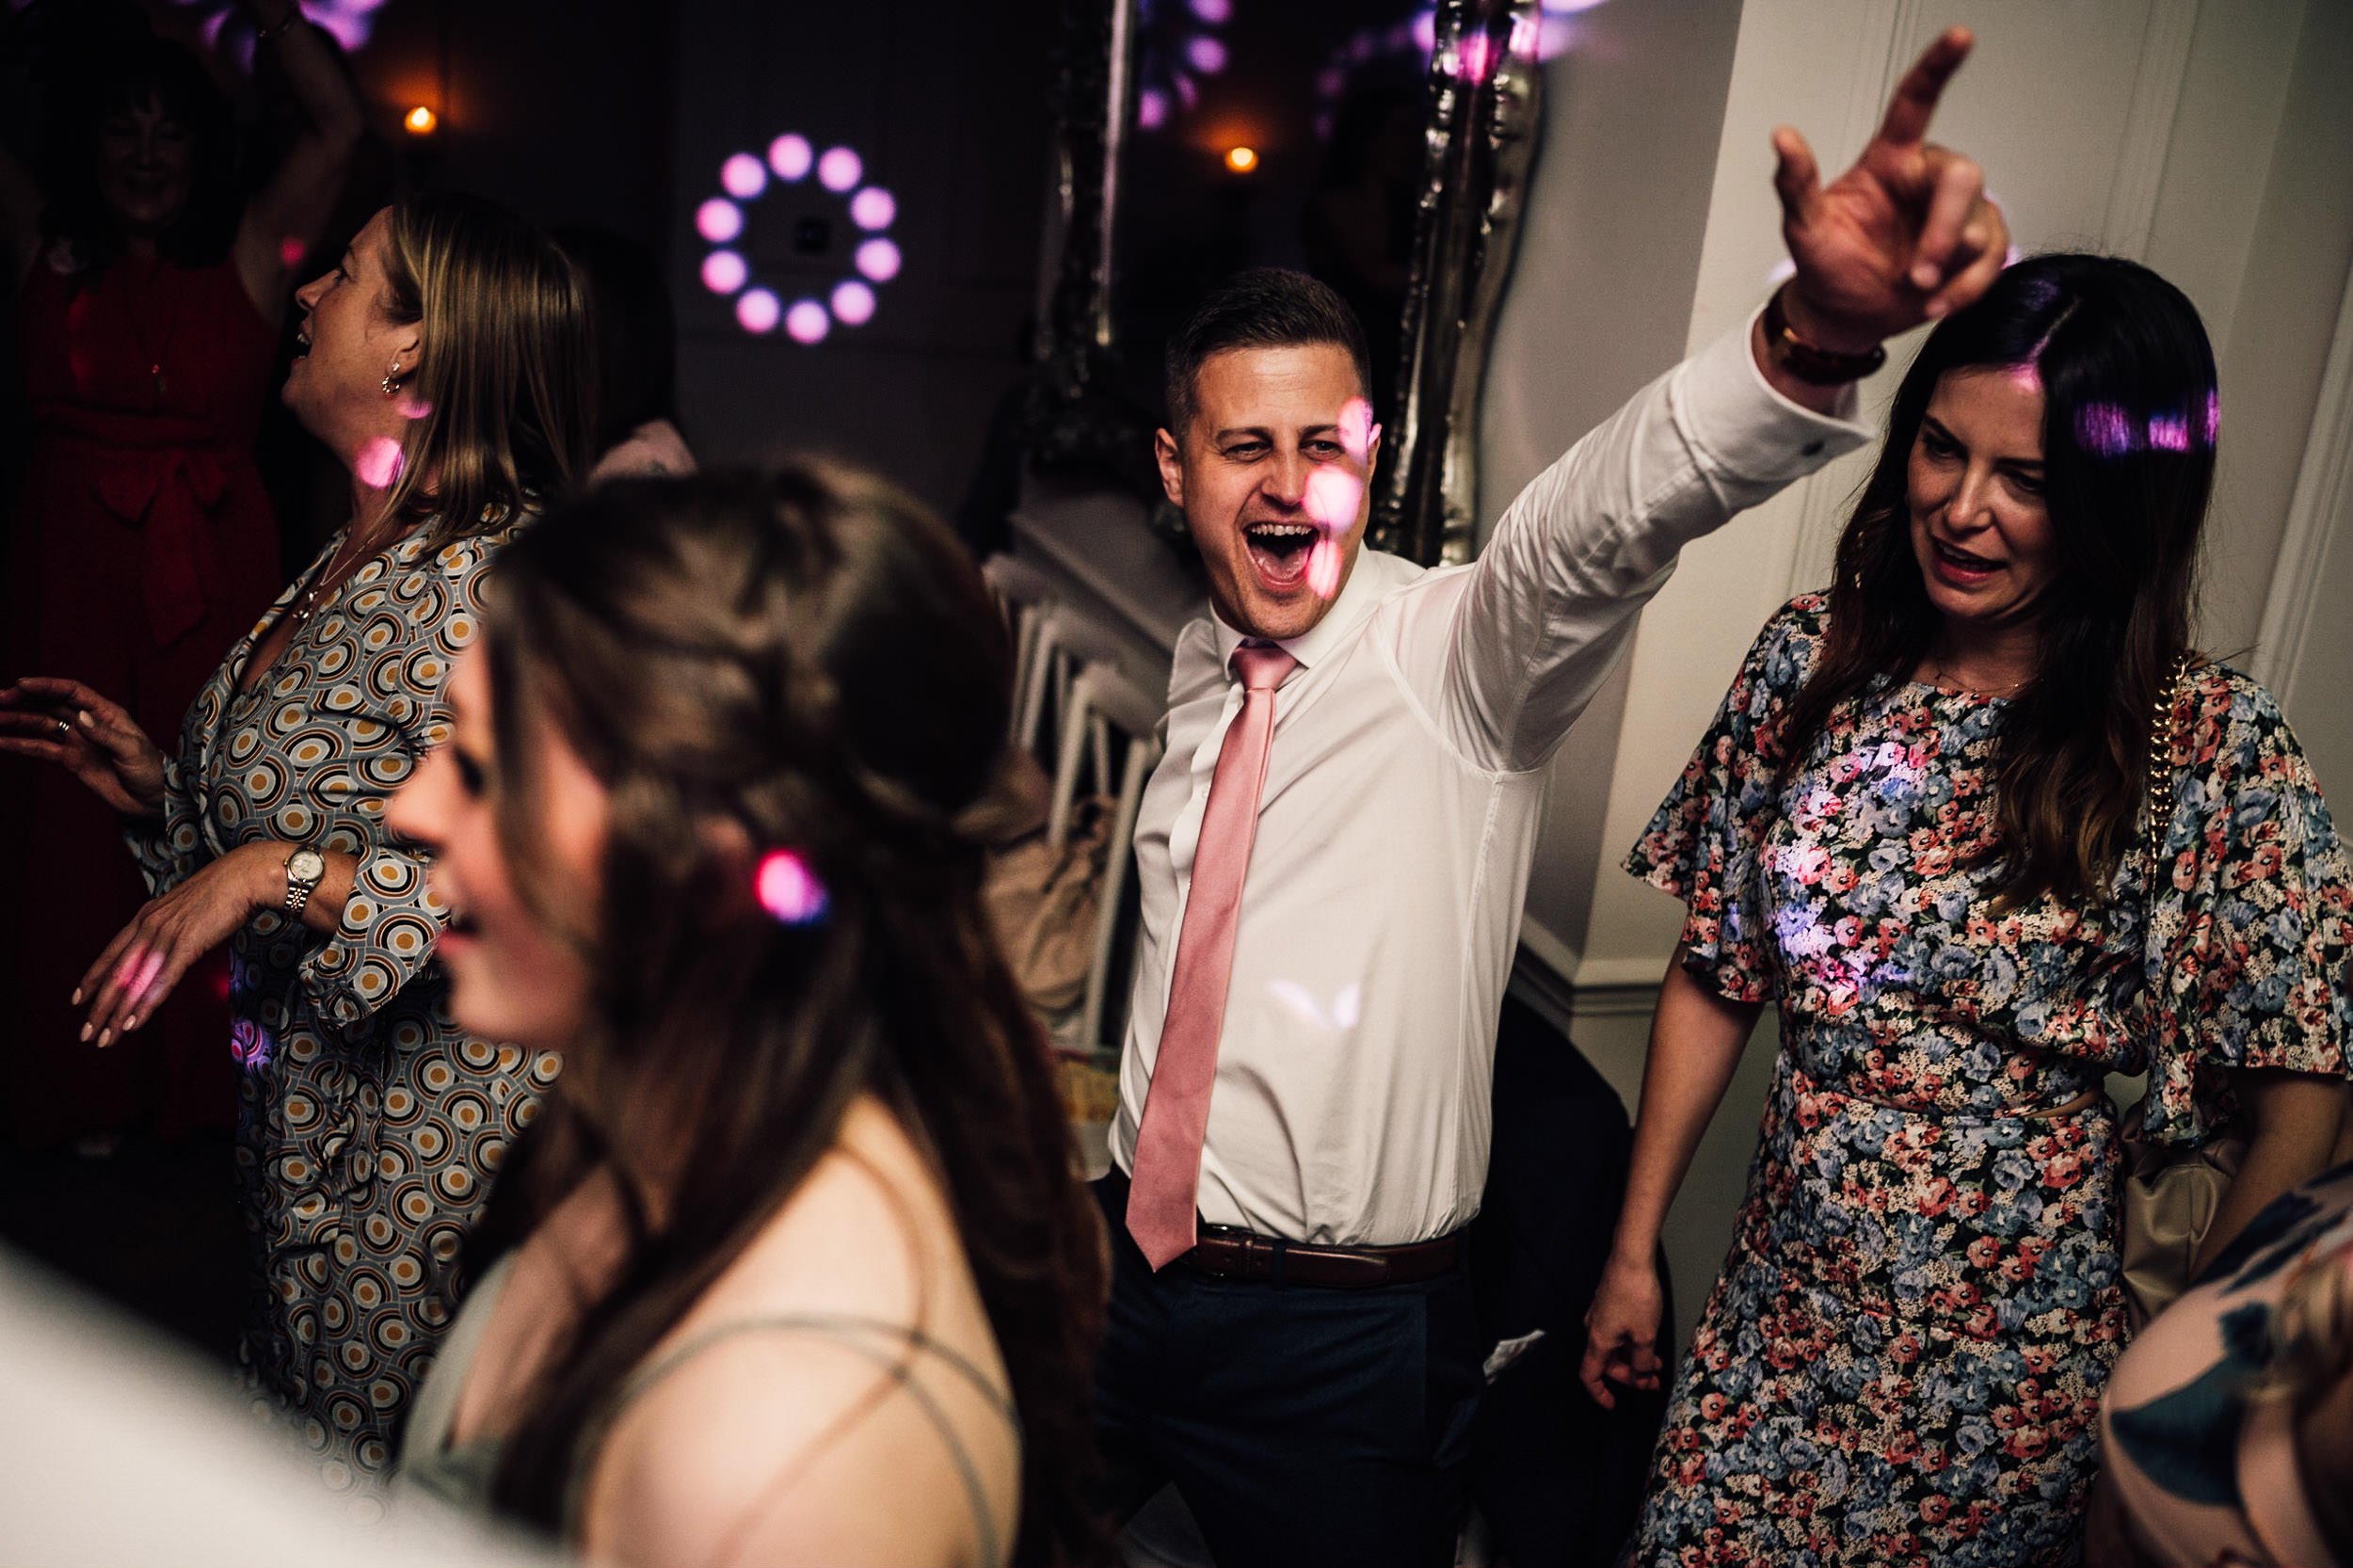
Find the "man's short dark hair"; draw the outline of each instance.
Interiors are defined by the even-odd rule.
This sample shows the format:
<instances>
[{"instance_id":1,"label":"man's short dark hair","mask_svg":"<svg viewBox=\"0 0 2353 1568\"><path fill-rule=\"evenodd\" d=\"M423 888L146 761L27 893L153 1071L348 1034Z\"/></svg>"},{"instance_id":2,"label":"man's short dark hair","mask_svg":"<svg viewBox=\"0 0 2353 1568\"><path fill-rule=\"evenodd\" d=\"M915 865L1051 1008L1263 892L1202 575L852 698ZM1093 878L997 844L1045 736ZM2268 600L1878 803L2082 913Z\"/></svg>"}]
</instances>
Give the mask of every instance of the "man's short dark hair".
<instances>
[{"instance_id":1,"label":"man's short dark hair","mask_svg":"<svg viewBox=\"0 0 2353 1568\"><path fill-rule=\"evenodd\" d=\"M1165 361L1165 393L1169 430L1181 441L1194 413L1194 387L1201 366L1213 354L1234 349L1284 347L1329 344L1345 349L1352 359L1359 385L1369 399L1371 394L1369 356L1363 329L1353 311L1332 288L1311 277L1289 269L1264 267L1239 272L1210 293L1169 343Z\"/></svg>"}]
</instances>

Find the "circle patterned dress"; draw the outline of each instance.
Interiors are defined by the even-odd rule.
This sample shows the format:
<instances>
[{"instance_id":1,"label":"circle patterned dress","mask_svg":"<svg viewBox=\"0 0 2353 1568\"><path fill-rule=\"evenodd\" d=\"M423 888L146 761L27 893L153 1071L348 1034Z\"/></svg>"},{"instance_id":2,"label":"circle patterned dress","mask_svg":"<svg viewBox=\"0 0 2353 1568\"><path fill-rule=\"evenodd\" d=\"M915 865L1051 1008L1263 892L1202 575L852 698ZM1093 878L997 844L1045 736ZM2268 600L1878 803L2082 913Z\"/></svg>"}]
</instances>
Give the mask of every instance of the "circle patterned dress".
<instances>
[{"instance_id":1,"label":"circle patterned dress","mask_svg":"<svg viewBox=\"0 0 2353 1568\"><path fill-rule=\"evenodd\" d=\"M2353 888L2314 778L2269 695L2225 665L2201 668L2174 709L2172 814L2155 889L2130 855L2105 900L1994 905L1994 768L2005 701L1908 682L1844 705L1781 786L1781 718L1813 665L1827 619L1821 599L1796 600L1765 627L1699 748L1625 862L1628 871L1687 902L1686 970L1727 1000L1779 1002L1781 1049L1734 1241L1672 1391L1631 1561L1641 1565L2057 1564L2076 1560L2081 1509L2096 1464L2099 1398L2127 1332L2117 1250L2118 1118L2100 1090L2106 1073L2149 1071L2148 1135L2160 1142L2195 1143L2229 1115L2228 1070L2270 1067L2342 1078L2353 1009L2344 988Z\"/></svg>"},{"instance_id":2,"label":"circle patterned dress","mask_svg":"<svg viewBox=\"0 0 2353 1568\"><path fill-rule=\"evenodd\" d=\"M443 543L424 525L361 567L251 687L238 690L248 658L334 553L340 533L235 648L196 698L167 770L166 814L131 836L151 888L158 895L213 858L257 840L357 856L356 884L332 934L263 912L232 938L232 1049L240 1076L236 1163L257 1287L238 1356L248 1386L290 1415L338 1485L385 1471L399 1421L453 1314L458 1250L508 1144L528 1121L556 1072L556 1059L469 1036L453 1023L432 943L447 915L428 885L426 859L388 836L382 817L392 797L450 727L442 690L453 661L478 632L484 570L518 523Z\"/></svg>"}]
</instances>

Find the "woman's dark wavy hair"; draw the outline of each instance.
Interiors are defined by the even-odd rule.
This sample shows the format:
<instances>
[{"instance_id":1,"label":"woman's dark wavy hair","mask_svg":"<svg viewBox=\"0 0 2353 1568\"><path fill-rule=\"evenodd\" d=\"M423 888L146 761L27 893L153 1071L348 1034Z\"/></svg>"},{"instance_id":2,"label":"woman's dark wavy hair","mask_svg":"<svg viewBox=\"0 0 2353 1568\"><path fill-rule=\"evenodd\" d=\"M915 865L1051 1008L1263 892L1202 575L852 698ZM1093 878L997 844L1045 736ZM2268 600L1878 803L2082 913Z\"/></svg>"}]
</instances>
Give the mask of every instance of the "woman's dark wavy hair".
<instances>
[{"instance_id":1,"label":"woman's dark wavy hair","mask_svg":"<svg viewBox=\"0 0 2353 1568\"><path fill-rule=\"evenodd\" d=\"M1827 632L1818 662L1783 721L1778 766L1785 783L1840 707L1913 675L1939 629L1912 545L1906 471L1926 410L1942 377L1955 372L2032 369L2042 388L2044 496L2062 566L2040 602L2041 657L2036 678L2012 700L2001 728L1997 783L2001 900L2011 906L2041 895L2101 896L2134 842L2153 711L2176 657L2189 648L2198 548L2212 488L2218 411L2215 360L2197 311L2180 290L2148 268L2121 259L2060 252L2011 265L1980 300L1937 326L1897 392L1881 453L1838 544Z\"/></svg>"},{"instance_id":2,"label":"woman's dark wavy hair","mask_svg":"<svg viewBox=\"0 0 2353 1568\"><path fill-rule=\"evenodd\" d=\"M1093 1464L1087 1394L1105 1283L1098 1218L1071 1172L1068 1137L1045 1044L983 919L981 851L957 825L998 774L1009 705L1009 652L982 579L948 532L916 504L878 480L801 464L773 474L615 482L576 500L504 550L485 626L496 743L495 808L519 887L536 888L556 930L581 921L555 901L532 759L536 726L551 720L610 792L599 924L580 934L592 963L595 1024L567 1054L564 1080L506 1165L483 1238L520 1238L595 1166L610 1161L632 1205L630 1256L614 1289L591 1307L507 1446L493 1493L501 1507L558 1529L583 1439L650 1351L800 1188L858 1096L875 1096L934 1162L1008 1372L1024 1446L1017 1561L1084 1560L1101 1543L1082 1493ZM797 852L827 895L821 920L785 924L759 907L743 841ZM677 1169L658 1229L632 1176L650 1165Z\"/></svg>"},{"instance_id":3,"label":"woman's dark wavy hair","mask_svg":"<svg viewBox=\"0 0 2353 1568\"><path fill-rule=\"evenodd\" d=\"M229 101L188 48L168 40L140 38L114 40L88 50L52 85L39 168L46 199L41 224L44 236L71 244L79 271L87 275L104 267L120 252L121 237L101 191L97 167L100 136L108 119L152 103L187 133L191 152L188 199L178 219L157 239L158 253L186 268L216 264L228 254L244 212L233 116Z\"/></svg>"}]
</instances>

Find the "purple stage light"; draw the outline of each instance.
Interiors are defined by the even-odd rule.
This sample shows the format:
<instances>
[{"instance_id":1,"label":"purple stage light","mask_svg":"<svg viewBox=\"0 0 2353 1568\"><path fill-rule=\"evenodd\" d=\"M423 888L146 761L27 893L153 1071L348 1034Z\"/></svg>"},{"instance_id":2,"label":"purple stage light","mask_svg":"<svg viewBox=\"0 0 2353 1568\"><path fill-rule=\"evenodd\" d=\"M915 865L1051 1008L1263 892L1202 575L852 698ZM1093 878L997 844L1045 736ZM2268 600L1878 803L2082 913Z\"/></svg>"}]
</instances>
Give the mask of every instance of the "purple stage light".
<instances>
[{"instance_id":1,"label":"purple stage light","mask_svg":"<svg viewBox=\"0 0 2353 1568\"><path fill-rule=\"evenodd\" d=\"M895 200L890 192L881 186L869 186L860 190L852 198L849 210L854 222L863 230L877 231L888 228L895 219Z\"/></svg>"},{"instance_id":2,"label":"purple stage light","mask_svg":"<svg viewBox=\"0 0 2353 1568\"><path fill-rule=\"evenodd\" d=\"M1137 123L1143 129L1158 129L1166 122L1169 115L1168 95L1159 88L1144 89L1139 96Z\"/></svg>"},{"instance_id":3,"label":"purple stage light","mask_svg":"<svg viewBox=\"0 0 2353 1568\"><path fill-rule=\"evenodd\" d=\"M1187 47L1187 57L1194 69L1205 74L1214 75L1223 72L1227 62L1227 52L1223 40L1209 37L1199 37L1191 40Z\"/></svg>"},{"instance_id":4,"label":"purple stage light","mask_svg":"<svg viewBox=\"0 0 2353 1568\"><path fill-rule=\"evenodd\" d=\"M846 193L857 184L863 173L862 163L856 152L845 146L837 146L826 151L817 162L818 180L825 188L840 193Z\"/></svg>"},{"instance_id":5,"label":"purple stage light","mask_svg":"<svg viewBox=\"0 0 2353 1568\"><path fill-rule=\"evenodd\" d=\"M898 246L888 238L876 237L866 241L859 245L855 254L855 263L859 272L875 282L886 282L896 277L901 267L902 258Z\"/></svg>"},{"instance_id":6,"label":"purple stage light","mask_svg":"<svg viewBox=\"0 0 2353 1568\"><path fill-rule=\"evenodd\" d=\"M777 849L761 857L756 875L756 894L760 904L771 917L785 924L805 925L822 919L829 903L824 888L801 856L791 850Z\"/></svg>"},{"instance_id":7,"label":"purple stage light","mask_svg":"<svg viewBox=\"0 0 2353 1568\"><path fill-rule=\"evenodd\" d=\"M860 280L853 279L838 284L829 298L832 316L847 328L862 326L872 319L876 308L876 298L872 287Z\"/></svg>"},{"instance_id":8,"label":"purple stage light","mask_svg":"<svg viewBox=\"0 0 2353 1568\"><path fill-rule=\"evenodd\" d=\"M748 266L744 257L734 250L719 249L710 253L703 262L700 275L704 286L712 293L724 296L731 296L744 287L748 279Z\"/></svg>"},{"instance_id":9,"label":"purple stage light","mask_svg":"<svg viewBox=\"0 0 2353 1568\"><path fill-rule=\"evenodd\" d=\"M785 314L785 331L795 341L804 344L813 344L823 340L830 330L831 319L824 306L815 299L805 298L795 302Z\"/></svg>"},{"instance_id":10,"label":"purple stage light","mask_svg":"<svg viewBox=\"0 0 2353 1568\"><path fill-rule=\"evenodd\" d=\"M1221 25L1230 20L1232 12L1231 0L1191 0L1190 9L1197 19L1211 25Z\"/></svg>"},{"instance_id":11,"label":"purple stage light","mask_svg":"<svg viewBox=\"0 0 2353 1568\"><path fill-rule=\"evenodd\" d=\"M696 210L696 226L698 232L705 240L717 246L736 239L744 230L743 212L735 203L724 198L715 197L705 200Z\"/></svg>"},{"instance_id":12,"label":"purple stage light","mask_svg":"<svg viewBox=\"0 0 2353 1568\"><path fill-rule=\"evenodd\" d=\"M698 269L703 285L715 295L735 296L736 320L745 332L762 336L782 328L786 335L804 345L824 341L836 323L861 327L874 316L878 302L873 285L895 278L903 264L901 251L886 232L897 217L896 198L881 184L860 186L866 170L857 152L840 144L818 153L805 136L786 132L767 143L765 161L748 152L732 153L721 164L720 180L726 195L708 198L695 211L696 232L712 246ZM798 298L788 307L771 288L755 286L752 264L735 244L748 229L748 217L743 206L764 193L771 183L794 184L814 173L823 187L844 198L848 218L864 233L854 253L856 274L839 280L820 296Z\"/></svg>"},{"instance_id":13,"label":"purple stage light","mask_svg":"<svg viewBox=\"0 0 2353 1568\"><path fill-rule=\"evenodd\" d=\"M729 195L746 200L759 197L765 189L768 180L767 171L759 160L748 153L739 152L729 156L722 166L720 178L722 186Z\"/></svg>"},{"instance_id":14,"label":"purple stage light","mask_svg":"<svg viewBox=\"0 0 2353 1568\"><path fill-rule=\"evenodd\" d=\"M774 330L782 315L781 302L773 292L763 287L747 289L737 300L736 314L740 325L749 333L763 335Z\"/></svg>"},{"instance_id":15,"label":"purple stage light","mask_svg":"<svg viewBox=\"0 0 2353 1568\"><path fill-rule=\"evenodd\" d=\"M768 164L777 178L788 183L796 183L807 176L814 163L814 152L808 140L800 135L788 133L776 137L769 146L767 154Z\"/></svg>"}]
</instances>

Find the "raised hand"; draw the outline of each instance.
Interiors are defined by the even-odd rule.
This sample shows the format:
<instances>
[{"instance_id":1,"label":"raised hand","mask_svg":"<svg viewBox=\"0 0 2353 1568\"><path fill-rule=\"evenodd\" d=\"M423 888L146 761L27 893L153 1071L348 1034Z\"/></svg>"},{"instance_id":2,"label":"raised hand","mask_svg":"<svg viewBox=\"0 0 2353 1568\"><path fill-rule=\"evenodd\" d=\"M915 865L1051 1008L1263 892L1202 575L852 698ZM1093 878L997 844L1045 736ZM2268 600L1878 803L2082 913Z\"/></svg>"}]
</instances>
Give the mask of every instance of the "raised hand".
<instances>
[{"instance_id":1,"label":"raised hand","mask_svg":"<svg viewBox=\"0 0 2353 1568\"><path fill-rule=\"evenodd\" d=\"M1972 35L1953 26L1930 45L1899 84L1880 127L1852 168L1823 187L1813 152L1796 129L1783 125L1773 135L1785 243L1797 268L1784 301L1792 329L1811 344L1838 352L1865 353L1887 338L1967 305L1989 288L2008 258L2009 233L2002 213L1984 194L1982 170L1974 161L1924 139L1942 92L1973 46Z\"/></svg>"},{"instance_id":2,"label":"raised hand","mask_svg":"<svg viewBox=\"0 0 2353 1568\"><path fill-rule=\"evenodd\" d=\"M152 815L162 808L165 780L163 754L124 710L76 680L28 676L0 690L0 752L26 756L63 766L118 811L132 815Z\"/></svg>"}]
</instances>

